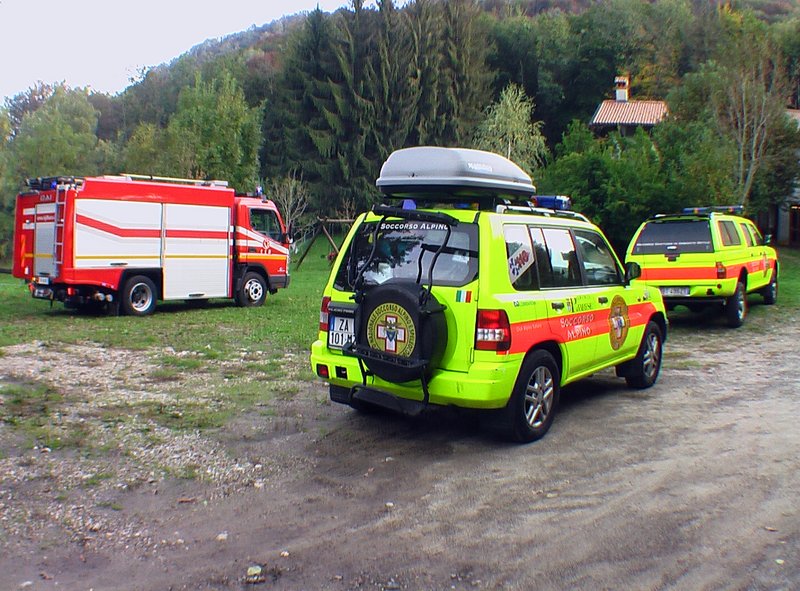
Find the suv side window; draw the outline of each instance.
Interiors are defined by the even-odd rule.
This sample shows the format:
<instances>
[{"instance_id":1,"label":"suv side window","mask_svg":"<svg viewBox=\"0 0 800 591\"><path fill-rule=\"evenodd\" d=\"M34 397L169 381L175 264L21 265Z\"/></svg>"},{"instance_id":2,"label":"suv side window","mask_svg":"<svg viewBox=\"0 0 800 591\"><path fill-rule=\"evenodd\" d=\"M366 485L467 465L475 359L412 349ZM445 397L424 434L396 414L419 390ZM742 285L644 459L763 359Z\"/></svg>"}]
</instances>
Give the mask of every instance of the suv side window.
<instances>
[{"instance_id":1,"label":"suv side window","mask_svg":"<svg viewBox=\"0 0 800 591\"><path fill-rule=\"evenodd\" d=\"M535 290L539 288L539 283L534 264L535 258L528 227L524 225L515 225L509 224L504 227L509 278L514 289L522 291Z\"/></svg>"},{"instance_id":2,"label":"suv side window","mask_svg":"<svg viewBox=\"0 0 800 591\"><path fill-rule=\"evenodd\" d=\"M725 220L721 220L717 222L723 246L733 246L741 244L741 240L736 230L735 224L733 222Z\"/></svg>"},{"instance_id":3,"label":"suv side window","mask_svg":"<svg viewBox=\"0 0 800 591\"><path fill-rule=\"evenodd\" d=\"M544 228L543 232L553 278L553 287L570 287L582 285L582 277L575 246L570 232L566 229Z\"/></svg>"},{"instance_id":4,"label":"suv side window","mask_svg":"<svg viewBox=\"0 0 800 591\"><path fill-rule=\"evenodd\" d=\"M540 286L544 288L556 286L554 274L550 262L550 258L541 228L533 227L529 227L534 249L536 266L538 273Z\"/></svg>"},{"instance_id":5,"label":"suv side window","mask_svg":"<svg viewBox=\"0 0 800 591\"><path fill-rule=\"evenodd\" d=\"M575 236L581 252L584 272L587 285L612 285L621 283L619 269L613 254L604 239L597 233L584 230L574 230Z\"/></svg>"}]
</instances>

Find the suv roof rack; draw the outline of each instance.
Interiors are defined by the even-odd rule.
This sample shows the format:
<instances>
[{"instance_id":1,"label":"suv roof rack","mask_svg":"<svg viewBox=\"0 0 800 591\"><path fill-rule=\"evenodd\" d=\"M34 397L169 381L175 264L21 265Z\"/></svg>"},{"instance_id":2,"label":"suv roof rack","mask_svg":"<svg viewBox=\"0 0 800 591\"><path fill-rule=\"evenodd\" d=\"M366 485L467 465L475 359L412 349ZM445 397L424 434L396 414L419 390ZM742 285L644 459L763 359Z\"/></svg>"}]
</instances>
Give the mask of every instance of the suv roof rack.
<instances>
[{"instance_id":1,"label":"suv roof rack","mask_svg":"<svg viewBox=\"0 0 800 591\"><path fill-rule=\"evenodd\" d=\"M519 213L544 216L545 217L555 217L572 219L576 219L582 221L591 222L585 215L575 211L560 209L553 209L542 207L538 207L531 205L513 205L503 204L496 207L496 213Z\"/></svg>"}]
</instances>

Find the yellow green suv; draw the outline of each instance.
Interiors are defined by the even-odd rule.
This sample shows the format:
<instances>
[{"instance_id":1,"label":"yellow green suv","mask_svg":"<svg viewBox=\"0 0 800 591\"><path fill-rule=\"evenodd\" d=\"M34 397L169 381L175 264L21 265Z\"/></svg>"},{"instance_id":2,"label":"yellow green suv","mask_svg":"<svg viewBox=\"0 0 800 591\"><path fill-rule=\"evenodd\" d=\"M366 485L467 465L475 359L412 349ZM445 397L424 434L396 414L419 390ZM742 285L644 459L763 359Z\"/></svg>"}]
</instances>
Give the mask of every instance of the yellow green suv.
<instances>
[{"instance_id":1,"label":"yellow green suv","mask_svg":"<svg viewBox=\"0 0 800 591\"><path fill-rule=\"evenodd\" d=\"M356 219L335 262L323 293L318 338L311 347L312 371L329 383L331 400L364 410L379 406L414 415L435 404L481 410L489 426L515 441L528 442L544 436L553 420L562 386L610 367L632 387L645 388L656 383L668 324L660 292L646 285L631 283L639 267L630 265L626 274L602 232L579 213L537 207L531 203L535 192L529 176L512 162L494 153L455 148L418 147L395 151L384 164L377 183L387 200Z\"/></svg>"},{"instance_id":2,"label":"yellow green suv","mask_svg":"<svg viewBox=\"0 0 800 591\"><path fill-rule=\"evenodd\" d=\"M778 260L776 250L770 246L770 238L764 239L752 221L739 215L743 210L738 206L688 208L679 214L659 214L644 221L630 241L625 262L636 262L641 268L640 281L659 288L669 310L681 304L696 312L710 306L721 306L729 326L736 328L743 324L747 311L747 294L760 293L765 304L775 304L778 293Z\"/></svg>"}]
</instances>

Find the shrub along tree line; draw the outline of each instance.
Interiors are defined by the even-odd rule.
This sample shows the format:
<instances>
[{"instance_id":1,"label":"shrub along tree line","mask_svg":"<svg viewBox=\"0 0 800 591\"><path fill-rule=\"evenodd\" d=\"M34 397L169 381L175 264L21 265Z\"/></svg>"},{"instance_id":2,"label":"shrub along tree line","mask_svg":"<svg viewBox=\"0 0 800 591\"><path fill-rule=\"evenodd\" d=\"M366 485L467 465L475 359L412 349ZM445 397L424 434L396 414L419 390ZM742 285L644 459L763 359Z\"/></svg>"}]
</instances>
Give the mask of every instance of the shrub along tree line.
<instances>
[{"instance_id":1,"label":"shrub along tree line","mask_svg":"<svg viewBox=\"0 0 800 591\"><path fill-rule=\"evenodd\" d=\"M690 204L742 203L754 214L787 198L798 175L798 127L786 117L786 107L797 105L800 84L800 15L730 8L729 3L699 3L688 0L585 2L537 2L489 0L380 0L366 8L362 0L352 0L349 6L331 14L315 11L197 46L171 63L144 71L116 97L44 82L7 100L0 112L0 259L9 257L14 197L25 177L129 172L196 178L223 178L241 192L301 179L309 202L305 216L351 212L367 206L379 198L373 182L389 152L410 145L474 146L509 155L533 175L540 192L570 194L577 207L605 227L615 245L622 246L644 216ZM647 134L594 136L587 124L600 101L611 96L613 78L622 72L631 76L631 99L666 99L670 117Z\"/></svg>"}]
</instances>

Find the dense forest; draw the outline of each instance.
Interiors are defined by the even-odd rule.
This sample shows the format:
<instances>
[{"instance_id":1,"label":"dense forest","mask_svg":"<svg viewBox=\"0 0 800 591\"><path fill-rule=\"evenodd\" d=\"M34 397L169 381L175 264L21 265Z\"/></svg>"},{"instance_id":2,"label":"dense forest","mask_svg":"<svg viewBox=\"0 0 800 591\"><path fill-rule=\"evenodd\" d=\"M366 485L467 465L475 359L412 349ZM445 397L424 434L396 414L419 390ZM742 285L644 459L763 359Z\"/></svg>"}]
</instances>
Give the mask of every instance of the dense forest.
<instances>
[{"instance_id":1,"label":"dense forest","mask_svg":"<svg viewBox=\"0 0 800 591\"><path fill-rule=\"evenodd\" d=\"M356 0L331 15L315 10L197 46L172 62L142 72L123 92L114 96L43 82L7 100L0 110L0 259L9 257L14 198L26 177L62 174L81 176L124 172L178 177L226 179L242 193L257 187L309 198L304 216L350 216L379 198L374 183L384 159L394 149L414 145L481 147L508 155L531 173L540 193L570 194L576 207L605 228L615 244L622 245L644 216L689 205L741 203L754 215L784 201L799 177L800 133L785 109L797 107L800 93L800 13L794 2L709 2L705 0L520 1L508 0L378 0L366 7L363 0ZM650 132L596 134L587 126L600 101L612 97L614 77L621 74L631 77L631 99L659 99L667 102L670 115Z\"/></svg>"}]
</instances>

